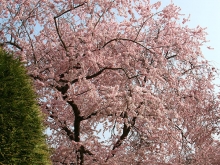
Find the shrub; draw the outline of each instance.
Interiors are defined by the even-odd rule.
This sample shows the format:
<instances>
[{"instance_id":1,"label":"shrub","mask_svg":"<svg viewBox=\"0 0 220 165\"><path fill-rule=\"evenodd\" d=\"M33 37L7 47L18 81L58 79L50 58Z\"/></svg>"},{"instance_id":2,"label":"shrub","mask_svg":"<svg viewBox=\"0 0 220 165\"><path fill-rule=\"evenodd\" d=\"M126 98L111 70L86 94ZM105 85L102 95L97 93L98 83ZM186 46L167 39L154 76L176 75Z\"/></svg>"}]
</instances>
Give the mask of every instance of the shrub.
<instances>
[{"instance_id":1,"label":"shrub","mask_svg":"<svg viewBox=\"0 0 220 165\"><path fill-rule=\"evenodd\" d=\"M31 80L26 73L25 69L19 60L13 59L12 55L0 49L0 133L0 164L42 164L51 164L49 157L49 151L45 141L45 136L43 133L44 128L42 122L43 117L39 108L37 104L36 98L37 98L32 86Z\"/></svg>"}]
</instances>

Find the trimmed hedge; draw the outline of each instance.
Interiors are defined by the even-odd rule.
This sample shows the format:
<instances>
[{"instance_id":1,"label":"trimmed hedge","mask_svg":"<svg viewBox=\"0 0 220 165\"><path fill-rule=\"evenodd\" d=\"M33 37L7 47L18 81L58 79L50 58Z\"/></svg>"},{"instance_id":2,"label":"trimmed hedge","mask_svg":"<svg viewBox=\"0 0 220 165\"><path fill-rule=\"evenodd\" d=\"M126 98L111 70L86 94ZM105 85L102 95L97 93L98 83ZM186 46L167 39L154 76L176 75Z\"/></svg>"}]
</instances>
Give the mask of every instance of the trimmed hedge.
<instances>
[{"instance_id":1,"label":"trimmed hedge","mask_svg":"<svg viewBox=\"0 0 220 165\"><path fill-rule=\"evenodd\" d=\"M37 98L32 86L31 80L26 73L25 69L22 65L18 60L13 59L12 55L4 51L0 47L0 164L4 164L33 165L44 165L51 164L49 157L49 151L45 141L45 136L43 133L44 128L42 123L43 117L39 108L37 104L36 98Z\"/></svg>"}]
</instances>

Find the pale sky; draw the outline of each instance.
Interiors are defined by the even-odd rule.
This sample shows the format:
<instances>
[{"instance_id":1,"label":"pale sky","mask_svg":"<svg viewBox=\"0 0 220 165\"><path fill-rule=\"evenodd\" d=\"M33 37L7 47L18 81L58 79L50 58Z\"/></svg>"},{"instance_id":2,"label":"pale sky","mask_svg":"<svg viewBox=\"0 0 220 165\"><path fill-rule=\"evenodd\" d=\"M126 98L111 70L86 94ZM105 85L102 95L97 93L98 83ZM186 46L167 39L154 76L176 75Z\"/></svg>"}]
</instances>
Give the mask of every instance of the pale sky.
<instances>
[{"instance_id":1,"label":"pale sky","mask_svg":"<svg viewBox=\"0 0 220 165\"><path fill-rule=\"evenodd\" d=\"M181 14L185 14L185 17L188 17L190 13L190 22L188 22L189 27L194 28L198 25L202 27L207 27L206 32L208 33L207 40L211 41L208 43L202 48L203 54L208 61L212 62L210 63L220 70L220 0L161 0L161 9L172 1L175 5L180 7L181 9ZM211 46L215 50L211 50L207 49L207 46ZM159 0L151 0L151 3L157 2ZM214 82L220 84L220 79L219 79Z\"/></svg>"}]
</instances>

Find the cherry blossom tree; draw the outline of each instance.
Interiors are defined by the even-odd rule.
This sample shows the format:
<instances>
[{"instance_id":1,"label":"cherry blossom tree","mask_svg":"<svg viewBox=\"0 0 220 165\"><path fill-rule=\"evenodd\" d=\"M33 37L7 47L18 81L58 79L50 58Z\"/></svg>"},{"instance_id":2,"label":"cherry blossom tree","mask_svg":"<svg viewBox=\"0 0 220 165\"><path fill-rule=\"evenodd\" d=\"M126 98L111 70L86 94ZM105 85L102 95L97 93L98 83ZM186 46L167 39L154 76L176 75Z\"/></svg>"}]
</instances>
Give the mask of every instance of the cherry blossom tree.
<instances>
[{"instance_id":1,"label":"cherry blossom tree","mask_svg":"<svg viewBox=\"0 0 220 165\"><path fill-rule=\"evenodd\" d=\"M21 59L35 81L37 92L40 96L39 103L46 115L45 122L48 127L48 143L55 150L51 158L54 164L121 164L125 165L158 164L212 164L217 161L217 143L213 139L213 134L219 133L219 101L214 91L213 81L217 70L209 64L201 52L201 46L207 45L205 28L198 27L190 28L185 24L190 20L180 15L180 8L171 3L171 4L160 10L160 2L153 4L148 0L15 0L2 0L0 4L0 43L4 49L13 51L17 58ZM100 138L102 133L108 132L109 137Z\"/></svg>"}]
</instances>

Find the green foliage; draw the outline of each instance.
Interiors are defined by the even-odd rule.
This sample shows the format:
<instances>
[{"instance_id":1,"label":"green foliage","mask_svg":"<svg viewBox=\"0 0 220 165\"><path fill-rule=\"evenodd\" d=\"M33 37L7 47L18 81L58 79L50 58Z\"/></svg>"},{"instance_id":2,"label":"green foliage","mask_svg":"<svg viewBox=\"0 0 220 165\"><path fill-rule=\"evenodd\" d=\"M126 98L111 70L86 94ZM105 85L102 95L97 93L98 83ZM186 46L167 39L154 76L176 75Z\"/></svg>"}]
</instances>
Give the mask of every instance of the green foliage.
<instances>
[{"instance_id":1,"label":"green foliage","mask_svg":"<svg viewBox=\"0 0 220 165\"><path fill-rule=\"evenodd\" d=\"M17 164L21 165L25 164L38 165L50 164L48 148L45 141L45 137L43 134L44 126L43 128L42 121L43 117L37 104L36 99L36 95L32 87L31 81L26 72L24 68L18 60L13 59L11 55L7 53L0 49L0 164Z\"/></svg>"}]
</instances>

